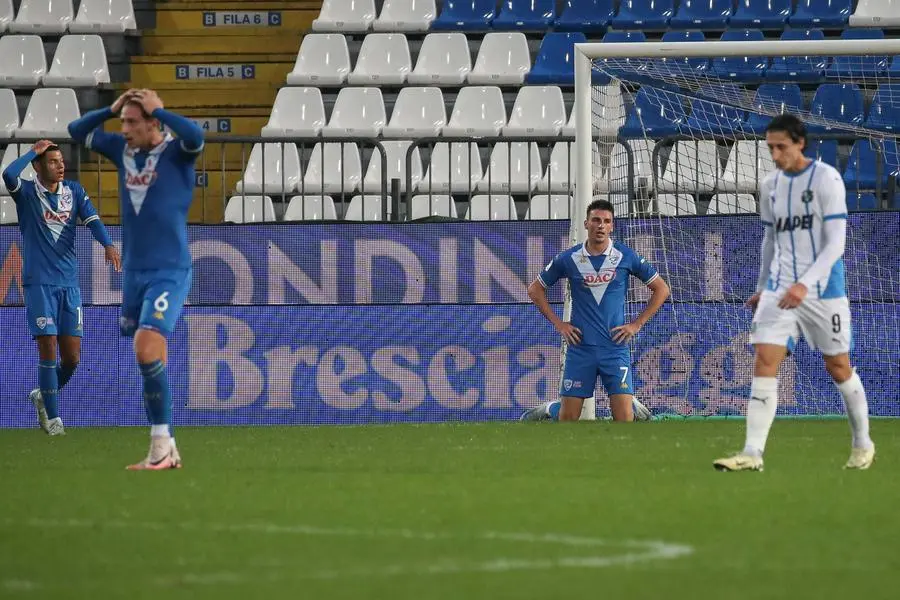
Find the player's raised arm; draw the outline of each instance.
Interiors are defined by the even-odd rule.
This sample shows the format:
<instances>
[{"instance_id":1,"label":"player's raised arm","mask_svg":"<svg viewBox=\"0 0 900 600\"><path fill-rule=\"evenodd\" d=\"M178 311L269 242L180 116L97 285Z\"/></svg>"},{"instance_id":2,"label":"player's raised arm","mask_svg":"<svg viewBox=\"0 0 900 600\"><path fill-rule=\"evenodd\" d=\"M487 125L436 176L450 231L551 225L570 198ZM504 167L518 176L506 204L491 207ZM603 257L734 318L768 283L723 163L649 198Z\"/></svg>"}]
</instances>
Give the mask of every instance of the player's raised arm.
<instances>
[{"instance_id":1,"label":"player's raised arm","mask_svg":"<svg viewBox=\"0 0 900 600\"><path fill-rule=\"evenodd\" d=\"M15 202L17 197L16 193L19 189L21 184L19 177L24 169L39 156L45 152L48 147L55 145L50 140L39 140L33 147L33 148L9 164L2 174L3 181Z\"/></svg>"},{"instance_id":2,"label":"player's raised arm","mask_svg":"<svg viewBox=\"0 0 900 600\"><path fill-rule=\"evenodd\" d=\"M129 90L120 96L110 107L98 109L87 113L80 118L70 123L67 128L70 135L74 140L118 163L119 156L124 148L125 142L124 138L119 134L108 133L103 131L102 126L108 120L116 117L121 111L125 104L134 97L136 90Z\"/></svg>"},{"instance_id":3,"label":"player's raised arm","mask_svg":"<svg viewBox=\"0 0 900 600\"><path fill-rule=\"evenodd\" d=\"M182 150L189 155L196 156L203 150L204 142L204 131L192 120L164 109L163 104L157 93L152 90L137 90L133 98L140 102L147 114L157 119L164 125L173 131L180 140Z\"/></svg>"}]
</instances>

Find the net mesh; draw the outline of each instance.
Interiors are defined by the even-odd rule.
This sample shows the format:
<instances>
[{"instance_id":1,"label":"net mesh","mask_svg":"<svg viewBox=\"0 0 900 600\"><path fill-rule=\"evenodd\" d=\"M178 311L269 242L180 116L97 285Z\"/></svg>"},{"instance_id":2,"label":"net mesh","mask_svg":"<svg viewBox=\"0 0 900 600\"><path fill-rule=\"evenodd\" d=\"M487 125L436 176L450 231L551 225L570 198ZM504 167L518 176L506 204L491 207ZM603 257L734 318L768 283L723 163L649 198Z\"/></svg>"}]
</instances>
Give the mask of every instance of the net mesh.
<instances>
[{"instance_id":1,"label":"net mesh","mask_svg":"<svg viewBox=\"0 0 900 600\"><path fill-rule=\"evenodd\" d=\"M759 265L759 238L732 240L734 219L745 219L745 228L761 232L757 214L759 182L775 168L762 137L771 117L789 111L805 120L810 134L807 155L833 165L844 174L849 208L893 208L895 179L900 169L895 137L900 124L900 81L893 81L890 56L842 56L830 58L793 56L775 58L630 58L594 60L591 98L594 196L610 199L616 205L618 236L655 263L672 288L672 300L638 338L633 349L637 396L659 412L683 415L742 414L752 375L752 349L748 344L751 313L741 305L754 291ZM877 227L850 215L845 258L855 343L867 351L851 355L862 377L879 380L900 370L900 318L896 310L900 292L896 212L886 213ZM816 415L840 413L844 408L819 358L802 343L781 367L779 413ZM644 306L648 291L638 283L630 292L627 318L633 319ZM900 405L900 391L889 390L869 402ZM744 265L723 264L723 256L743 255ZM699 228L693 215L716 215ZM736 252L725 252L733 242L745 245ZM880 415L897 412L881 405Z\"/></svg>"}]
</instances>

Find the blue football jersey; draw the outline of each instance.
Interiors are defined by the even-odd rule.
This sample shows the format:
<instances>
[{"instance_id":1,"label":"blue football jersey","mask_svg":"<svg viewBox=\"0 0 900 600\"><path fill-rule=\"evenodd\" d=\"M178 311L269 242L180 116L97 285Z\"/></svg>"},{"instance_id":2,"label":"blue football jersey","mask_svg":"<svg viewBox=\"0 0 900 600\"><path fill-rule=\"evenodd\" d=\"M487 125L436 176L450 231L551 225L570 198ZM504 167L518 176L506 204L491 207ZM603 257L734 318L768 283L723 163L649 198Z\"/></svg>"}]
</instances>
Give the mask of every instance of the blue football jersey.
<instances>
[{"instance_id":1,"label":"blue football jersey","mask_svg":"<svg viewBox=\"0 0 900 600\"><path fill-rule=\"evenodd\" d=\"M50 193L39 181L16 179L16 185L9 191L16 204L20 229L23 239L23 258L22 285L35 285L78 286L78 263L75 250L76 225L79 220L85 225L100 218L80 183L65 180L60 183L55 194Z\"/></svg>"},{"instance_id":2,"label":"blue football jersey","mask_svg":"<svg viewBox=\"0 0 900 600\"><path fill-rule=\"evenodd\" d=\"M625 324L625 306L630 274L649 285L658 275L656 269L629 247L618 241L613 241L604 254L591 256L583 243L562 252L553 259L538 276L544 286L549 288L562 278L568 278L570 282L572 302L572 312L571 323L582 331L582 345L619 345L612 341L612 328Z\"/></svg>"}]
</instances>

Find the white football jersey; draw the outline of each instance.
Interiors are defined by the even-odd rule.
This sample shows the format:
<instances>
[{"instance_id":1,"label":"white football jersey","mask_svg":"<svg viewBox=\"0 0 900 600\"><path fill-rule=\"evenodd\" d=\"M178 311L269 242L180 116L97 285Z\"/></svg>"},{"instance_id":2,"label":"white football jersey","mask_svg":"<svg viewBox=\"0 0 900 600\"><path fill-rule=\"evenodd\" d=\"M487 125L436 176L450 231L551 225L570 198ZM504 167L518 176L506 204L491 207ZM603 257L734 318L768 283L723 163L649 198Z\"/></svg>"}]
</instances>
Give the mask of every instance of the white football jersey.
<instances>
[{"instance_id":1,"label":"white football jersey","mask_svg":"<svg viewBox=\"0 0 900 600\"><path fill-rule=\"evenodd\" d=\"M816 160L800 173L789 173L777 170L768 175L760 184L760 215L764 225L773 227L775 247L767 288L772 291L785 290L800 279L817 258L817 252L822 246L824 223L830 219L847 218L846 192L841 175L835 168L823 162ZM846 296L843 259L838 259L830 270L828 274L809 288L808 298L833 298Z\"/></svg>"}]
</instances>

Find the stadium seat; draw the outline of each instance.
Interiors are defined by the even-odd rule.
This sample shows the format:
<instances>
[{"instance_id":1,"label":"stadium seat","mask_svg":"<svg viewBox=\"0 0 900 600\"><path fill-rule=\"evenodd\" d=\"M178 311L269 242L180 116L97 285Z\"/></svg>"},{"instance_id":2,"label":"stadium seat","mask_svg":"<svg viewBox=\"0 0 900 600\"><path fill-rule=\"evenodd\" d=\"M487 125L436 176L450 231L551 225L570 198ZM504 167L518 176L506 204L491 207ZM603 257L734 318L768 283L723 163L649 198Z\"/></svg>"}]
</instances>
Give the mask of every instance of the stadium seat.
<instances>
[{"instance_id":1,"label":"stadium seat","mask_svg":"<svg viewBox=\"0 0 900 600\"><path fill-rule=\"evenodd\" d=\"M253 147L244 172L242 180L236 184L236 189L239 193L252 194L283 194L295 191L300 180L300 160L296 145L292 143L256 143Z\"/></svg>"},{"instance_id":2,"label":"stadium seat","mask_svg":"<svg viewBox=\"0 0 900 600\"><path fill-rule=\"evenodd\" d=\"M528 193L536 188L543 175L543 168L537 143L517 142L510 143L502 142L494 145L490 154L488 165L483 177L476 187L476 191L483 192Z\"/></svg>"},{"instance_id":3,"label":"stadium seat","mask_svg":"<svg viewBox=\"0 0 900 600\"><path fill-rule=\"evenodd\" d=\"M0 33L3 33L7 31L10 24L14 20L15 16L12 0L0 0Z\"/></svg>"},{"instance_id":4,"label":"stadium seat","mask_svg":"<svg viewBox=\"0 0 900 600\"><path fill-rule=\"evenodd\" d=\"M376 17L376 10L374 0L324 0L318 17L312 21L312 30L320 32L351 33L362 33L369 30Z\"/></svg>"},{"instance_id":5,"label":"stadium seat","mask_svg":"<svg viewBox=\"0 0 900 600\"><path fill-rule=\"evenodd\" d=\"M40 88L35 90L29 102L22 125L15 133L15 137L31 138L64 139L70 139L67 126L71 122L81 117L76 95L73 89L67 88Z\"/></svg>"},{"instance_id":6,"label":"stadium seat","mask_svg":"<svg viewBox=\"0 0 900 600\"><path fill-rule=\"evenodd\" d=\"M554 27L556 31L600 32L605 30L614 16L616 8L614 0L564 0L562 12L556 20Z\"/></svg>"},{"instance_id":7,"label":"stadium seat","mask_svg":"<svg viewBox=\"0 0 900 600\"><path fill-rule=\"evenodd\" d=\"M616 82L594 88L595 99L591 108L591 114L593 128L599 135L607 137L617 135L620 128L624 125L626 118L626 108L620 85ZM569 123L562 129L562 135L575 135L575 111L573 106Z\"/></svg>"},{"instance_id":8,"label":"stadium seat","mask_svg":"<svg viewBox=\"0 0 900 600\"><path fill-rule=\"evenodd\" d=\"M231 223L249 223L270 222L276 220L273 202L270 196L250 195L234 196L227 201L224 213L224 221Z\"/></svg>"},{"instance_id":9,"label":"stadium seat","mask_svg":"<svg viewBox=\"0 0 900 600\"><path fill-rule=\"evenodd\" d=\"M752 193L757 192L761 181L776 168L767 145L764 141L738 140L732 146L727 159L725 168L717 185L717 190L725 192Z\"/></svg>"},{"instance_id":10,"label":"stadium seat","mask_svg":"<svg viewBox=\"0 0 900 600\"><path fill-rule=\"evenodd\" d=\"M385 0L378 18L373 23L373 30L380 32L422 32L428 30L437 13L435 0Z\"/></svg>"},{"instance_id":11,"label":"stadium seat","mask_svg":"<svg viewBox=\"0 0 900 600\"><path fill-rule=\"evenodd\" d=\"M820 160L836 168L839 168L838 155L838 144L837 140L809 140L807 146L803 151L806 156L815 160Z\"/></svg>"},{"instance_id":12,"label":"stadium seat","mask_svg":"<svg viewBox=\"0 0 900 600\"><path fill-rule=\"evenodd\" d=\"M498 87L488 86L472 86L461 89L456 99L448 125L444 127L443 136L497 136L507 122L506 110L501 91Z\"/></svg>"},{"instance_id":13,"label":"stadium seat","mask_svg":"<svg viewBox=\"0 0 900 600\"><path fill-rule=\"evenodd\" d=\"M483 174L478 146L474 143L455 142L451 144L445 142L435 144L431 151L430 163L424 175L416 187L417 192L469 193L482 178Z\"/></svg>"},{"instance_id":14,"label":"stadium seat","mask_svg":"<svg viewBox=\"0 0 900 600\"><path fill-rule=\"evenodd\" d=\"M674 56L672 57L665 57L658 59L665 67L664 73L683 73L687 76L694 74L703 74L709 69L709 59L704 57L696 58ZM670 43L704 41L706 38L702 31L668 31L662 37L660 41Z\"/></svg>"},{"instance_id":15,"label":"stadium seat","mask_svg":"<svg viewBox=\"0 0 900 600\"><path fill-rule=\"evenodd\" d=\"M426 194L420 194L412 197L409 209L409 218L412 220L436 216L441 217L458 218L456 207L452 197L448 195Z\"/></svg>"},{"instance_id":16,"label":"stadium seat","mask_svg":"<svg viewBox=\"0 0 900 600\"><path fill-rule=\"evenodd\" d=\"M266 138L282 138L313 137L319 135L326 122L325 110L321 93L318 87L285 87L280 89L276 97L267 125L262 128L261 135Z\"/></svg>"},{"instance_id":17,"label":"stadium seat","mask_svg":"<svg viewBox=\"0 0 900 600\"><path fill-rule=\"evenodd\" d=\"M853 144L846 168L843 173L843 180L848 190L861 190L886 189L892 177L896 177L897 166L897 145L894 139L885 139L882 143L874 142L870 139L860 139Z\"/></svg>"},{"instance_id":18,"label":"stadium seat","mask_svg":"<svg viewBox=\"0 0 900 600\"><path fill-rule=\"evenodd\" d=\"M535 59L534 66L526 78L528 84L574 84L574 44L588 41L582 32L563 33L559 32L545 34Z\"/></svg>"},{"instance_id":19,"label":"stadium seat","mask_svg":"<svg viewBox=\"0 0 900 600\"><path fill-rule=\"evenodd\" d=\"M567 220L570 216L570 208L573 198L568 194L538 194L531 198L528 209L525 216L525 220Z\"/></svg>"},{"instance_id":20,"label":"stadium seat","mask_svg":"<svg viewBox=\"0 0 900 600\"><path fill-rule=\"evenodd\" d=\"M628 182L633 180L633 185L637 188L643 188L652 189L654 183L652 162L655 144L652 140L644 139L635 139L627 142L631 153L631 164L633 172L629 174L629 153L621 143L616 143L611 152L609 168L602 177L601 186L606 189L617 192L624 192L628 190Z\"/></svg>"},{"instance_id":21,"label":"stadium seat","mask_svg":"<svg viewBox=\"0 0 900 600\"><path fill-rule=\"evenodd\" d=\"M341 34L308 34L303 37L298 55L292 72L288 74L286 80L288 85L313 86L336 86L344 83L350 71L350 56L345 36Z\"/></svg>"},{"instance_id":22,"label":"stadium seat","mask_svg":"<svg viewBox=\"0 0 900 600\"><path fill-rule=\"evenodd\" d=\"M772 118L769 114L796 113L804 112L801 88L796 84L764 84L759 86L754 96L753 103L755 110L748 112L747 120L744 126L745 131L756 134L763 134Z\"/></svg>"},{"instance_id":23,"label":"stadium seat","mask_svg":"<svg viewBox=\"0 0 900 600\"><path fill-rule=\"evenodd\" d=\"M346 77L349 85L402 85L411 71L411 58L406 36L402 34L374 33L366 36L360 48L354 70Z\"/></svg>"},{"instance_id":24,"label":"stadium seat","mask_svg":"<svg viewBox=\"0 0 900 600\"><path fill-rule=\"evenodd\" d=\"M876 26L890 28L900 26L900 2L897 0L859 0L856 9L850 17L848 22L851 27L865 27Z\"/></svg>"},{"instance_id":25,"label":"stadium seat","mask_svg":"<svg viewBox=\"0 0 900 600\"><path fill-rule=\"evenodd\" d=\"M792 10L792 0L738 0L736 12L729 20L729 27L736 28L769 29L783 30Z\"/></svg>"},{"instance_id":26,"label":"stadium seat","mask_svg":"<svg viewBox=\"0 0 900 600\"><path fill-rule=\"evenodd\" d=\"M331 142L329 143L319 143L314 146L309 159L304 176L298 188L302 195L313 194L351 194L358 190L362 177L361 161L359 150L355 143L345 143Z\"/></svg>"},{"instance_id":27,"label":"stadium seat","mask_svg":"<svg viewBox=\"0 0 900 600\"><path fill-rule=\"evenodd\" d=\"M527 40L524 34L520 32L493 32L487 34L481 42L475 64L467 79L470 85L522 85L531 67L531 60Z\"/></svg>"},{"instance_id":28,"label":"stadium seat","mask_svg":"<svg viewBox=\"0 0 900 600\"><path fill-rule=\"evenodd\" d=\"M731 0L682 0L675 14L669 21L669 26L674 29L717 30L723 30L727 28L728 21L734 12Z\"/></svg>"},{"instance_id":29,"label":"stadium seat","mask_svg":"<svg viewBox=\"0 0 900 600\"><path fill-rule=\"evenodd\" d=\"M758 213L756 200L753 194L747 193L720 193L712 196L705 215L752 213Z\"/></svg>"},{"instance_id":30,"label":"stadium seat","mask_svg":"<svg viewBox=\"0 0 900 600\"><path fill-rule=\"evenodd\" d=\"M621 0L618 12L610 21L610 26L615 29L658 30L666 29L674 12L674 0Z\"/></svg>"},{"instance_id":31,"label":"stadium seat","mask_svg":"<svg viewBox=\"0 0 900 600\"><path fill-rule=\"evenodd\" d=\"M8 144L3 154L2 161L0 161L0 172L6 169L11 163L22 155L27 153L32 148L32 144ZM21 179L34 180L35 173L31 165L32 164L28 164L20 175ZM8 194L8 191L1 177L0 180L0 195Z\"/></svg>"},{"instance_id":32,"label":"stadium seat","mask_svg":"<svg viewBox=\"0 0 900 600\"><path fill-rule=\"evenodd\" d=\"M885 73L889 65L889 60L887 56L870 55L860 56L844 56L834 57L826 72L827 77L837 80L851 80L855 78L878 77ZM842 40L870 40L884 39L884 32L880 29L862 29L858 28L844 30L841 35Z\"/></svg>"},{"instance_id":33,"label":"stadium seat","mask_svg":"<svg viewBox=\"0 0 900 600\"><path fill-rule=\"evenodd\" d=\"M877 199L873 193L849 193L846 198L848 210L854 211L857 210L875 210L879 208Z\"/></svg>"},{"instance_id":34,"label":"stadium seat","mask_svg":"<svg viewBox=\"0 0 900 600\"><path fill-rule=\"evenodd\" d=\"M677 134L687 118L680 95L651 87L642 87L635 96L634 103L626 118L624 125L619 130L620 135L629 138L659 138Z\"/></svg>"},{"instance_id":35,"label":"stadium seat","mask_svg":"<svg viewBox=\"0 0 900 600\"><path fill-rule=\"evenodd\" d=\"M655 200L656 210L662 215L668 216L683 215L696 215L697 211L694 197L689 194L658 194Z\"/></svg>"},{"instance_id":36,"label":"stadium seat","mask_svg":"<svg viewBox=\"0 0 900 600\"><path fill-rule=\"evenodd\" d=\"M414 70L408 76L408 84L413 85L450 85L457 86L463 84L471 70L471 58L466 35L458 33L433 33L426 36L421 46Z\"/></svg>"},{"instance_id":37,"label":"stadium seat","mask_svg":"<svg viewBox=\"0 0 900 600\"><path fill-rule=\"evenodd\" d=\"M602 67L602 71L595 67L592 74L592 82L596 85L610 83L610 79L609 74L618 77L623 77L627 76L625 68L619 68L624 64L628 64L628 71L633 74L634 71L639 71L648 61L642 58L635 59L629 58L620 58L615 60L615 66L608 64L606 58L599 61L595 61L595 65ZM641 31L607 31L604 35L601 41L604 43L629 43L642 42L646 41L646 35Z\"/></svg>"},{"instance_id":38,"label":"stadium seat","mask_svg":"<svg viewBox=\"0 0 900 600\"><path fill-rule=\"evenodd\" d=\"M512 221L517 220L517 214L514 201L511 196L503 194L478 194L471 197L465 219L475 221L494 221L499 220Z\"/></svg>"},{"instance_id":39,"label":"stadium seat","mask_svg":"<svg viewBox=\"0 0 900 600\"><path fill-rule=\"evenodd\" d=\"M329 122L321 131L322 137L329 138L375 137L380 134L387 121L386 113L381 90L375 87L361 88L345 87L340 90L335 101Z\"/></svg>"},{"instance_id":40,"label":"stadium seat","mask_svg":"<svg viewBox=\"0 0 900 600\"><path fill-rule=\"evenodd\" d=\"M722 79L733 81L751 82L763 79L769 60L765 57L731 56L714 58L711 63L712 73ZM764 41L764 34L759 30L753 29L745 30L728 30L721 35L721 41Z\"/></svg>"},{"instance_id":41,"label":"stadium seat","mask_svg":"<svg viewBox=\"0 0 900 600\"><path fill-rule=\"evenodd\" d=\"M495 16L496 4L495 0L446 0L442 5L442 9L439 16L432 23L431 30L457 30L461 31L489 29Z\"/></svg>"},{"instance_id":42,"label":"stadium seat","mask_svg":"<svg viewBox=\"0 0 900 600\"><path fill-rule=\"evenodd\" d=\"M676 142L668 158L665 169L657 182L657 189L664 192L710 193L715 187L721 172L717 147L714 141L692 141L682 140Z\"/></svg>"},{"instance_id":43,"label":"stadium seat","mask_svg":"<svg viewBox=\"0 0 900 600\"><path fill-rule=\"evenodd\" d=\"M43 85L50 87L93 87L111 82L104 43L99 35L66 35L61 38L58 45L48 74L43 77Z\"/></svg>"},{"instance_id":44,"label":"stadium seat","mask_svg":"<svg viewBox=\"0 0 900 600\"><path fill-rule=\"evenodd\" d=\"M0 196L0 224L14 224L18 223L16 207L13 198L6 196Z\"/></svg>"},{"instance_id":45,"label":"stadium seat","mask_svg":"<svg viewBox=\"0 0 900 600\"><path fill-rule=\"evenodd\" d=\"M13 33L34 34L64 34L73 19L73 8L71 0L22 0L15 20L9 25L8 30Z\"/></svg>"},{"instance_id":46,"label":"stadium seat","mask_svg":"<svg viewBox=\"0 0 900 600\"><path fill-rule=\"evenodd\" d=\"M869 111L869 115L865 123L867 128L894 133L900 132L900 84L882 84L875 92Z\"/></svg>"},{"instance_id":47,"label":"stadium seat","mask_svg":"<svg viewBox=\"0 0 900 600\"><path fill-rule=\"evenodd\" d=\"M0 137L8 138L13 137L15 130L20 126L18 109L14 92L10 89L0 89Z\"/></svg>"},{"instance_id":48,"label":"stadium seat","mask_svg":"<svg viewBox=\"0 0 900 600\"><path fill-rule=\"evenodd\" d=\"M823 84L816 91L811 102L810 113L814 119L807 123L808 132L822 132L829 131L840 132L839 123L845 123L854 127L862 126L864 119L864 101L860 88L855 84Z\"/></svg>"},{"instance_id":49,"label":"stadium seat","mask_svg":"<svg viewBox=\"0 0 900 600\"><path fill-rule=\"evenodd\" d=\"M510 115L508 124L503 127L502 132L503 136L553 136L558 135L561 129L566 123L566 112L562 92L558 86L526 86L520 88Z\"/></svg>"},{"instance_id":50,"label":"stadium seat","mask_svg":"<svg viewBox=\"0 0 900 600\"><path fill-rule=\"evenodd\" d=\"M731 105L711 101L706 98L717 98L716 88L701 90L701 97L691 100L690 115L685 123L684 129L693 135L706 136L729 136L735 131L743 131L743 127L746 116L744 112ZM730 92L732 94L724 93L719 96L726 100L730 99L732 103L737 103L736 99L743 92Z\"/></svg>"},{"instance_id":51,"label":"stadium seat","mask_svg":"<svg viewBox=\"0 0 900 600\"><path fill-rule=\"evenodd\" d=\"M383 204L381 195L355 195L351 200L344 215L344 220L349 221L382 221Z\"/></svg>"},{"instance_id":52,"label":"stadium seat","mask_svg":"<svg viewBox=\"0 0 900 600\"><path fill-rule=\"evenodd\" d=\"M546 172L536 188L542 192L573 192L576 180L577 166L574 147L570 148L575 143L563 142L557 142L551 151ZM596 150L596 144L593 145Z\"/></svg>"},{"instance_id":53,"label":"stadium seat","mask_svg":"<svg viewBox=\"0 0 900 600\"><path fill-rule=\"evenodd\" d=\"M132 31L137 29L132 0L81 0L76 17L69 25L69 32L79 34L102 33L122 33L126 31Z\"/></svg>"},{"instance_id":54,"label":"stadium seat","mask_svg":"<svg viewBox=\"0 0 900 600\"><path fill-rule=\"evenodd\" d=\"M852 0L798 0L796 9L793 15L789 18L788 22L791 27L815 27L830 28L841 27L847 24L852 10Z\"/></svg>"},{"instance_id":55,"label":"stadium seat","mask_svg":"<svg viewBox=\"0 0 900 600\"><path fill-rule=\"evenodd\" d=\"M413 138L439 136L447 120L444 99L440 88L432 87L403 87L397 96L389 123L381 132L385 137L400 137L407 136Z\"/></svg>"},{"instance_id":56,"label":"stadium seat","mask_svg":"<svg viewBox=\"0 0 900 600\"><path fill-rule=\"evenodd\" d=\"M287 222L302 221L337 220L337 216L334 202L331 196L323 195L298 195L291 198L282 220Z\"/></svg>"},{"instance_id":57,"label":"stadium seat","mask_svg":"<svg viewBox=\"0 0 900 600\"><path fill-rule=\"evenodd\" d=\"M821 56L796 56L773 57L770 65L766 72L766 79L780 81L794 81L808 83L819 83L824 80L825 70L828 65L828 58ZM788 41L801 40L809 40L816 41L825 39L823 31L819 29L801 30L785 30L779 39Z\"/></svg>"},{"instance_id":58,"label":"stadium seat","mask_svg":"<svg viewBox=\"0 0 900 600\"><path fill-rule=\"evenodd\" d=\"M386 174L383 179L381 164L381 153L376 150L372 152L361 189L368 193L380 193L382 180L386 181L387 191L391 192L391 182L394 178L399 180L400 192L405 193L407 189L407 158L408 150L412 142L407 140L381 142L386 154ZM411 182L413 190L422 178L422 165L419 148L414 147L410 158L411 168Z\"/></svg>"},{"instance_id":59,"label":"stadium seat","mask_svg":"<svg viewBox=\"0 0 900 600\"><path fill-rule=\"evenodd\" d=\"M43 43L41 37L37 35L7 35L0 38L0 85L12 87L35 87L39 85L42 78L47 73L47 66Z\"/></svg>"},{"instance_id":60,"label":"stadium seat","mask_svg":"<svg viewBox=\"0 0 900 600\"><path fill-rule=\"evenodd\" d=\"M555 19L555 0L502 0L499 14L493 19L492 26L495 30L546 30Z\"/></svg>"}]
</instances>

